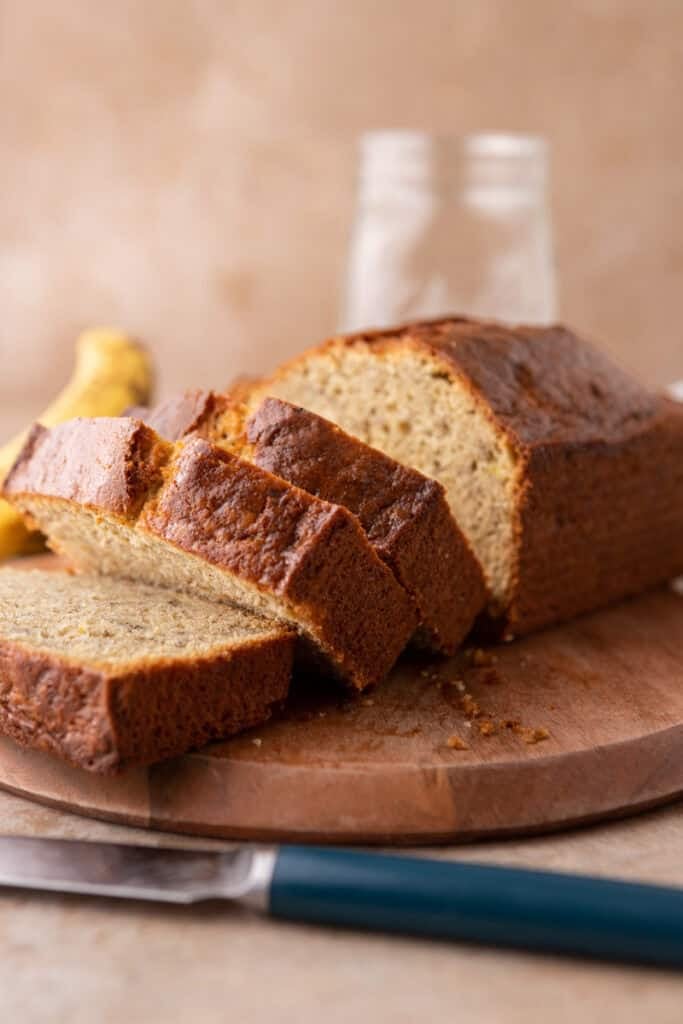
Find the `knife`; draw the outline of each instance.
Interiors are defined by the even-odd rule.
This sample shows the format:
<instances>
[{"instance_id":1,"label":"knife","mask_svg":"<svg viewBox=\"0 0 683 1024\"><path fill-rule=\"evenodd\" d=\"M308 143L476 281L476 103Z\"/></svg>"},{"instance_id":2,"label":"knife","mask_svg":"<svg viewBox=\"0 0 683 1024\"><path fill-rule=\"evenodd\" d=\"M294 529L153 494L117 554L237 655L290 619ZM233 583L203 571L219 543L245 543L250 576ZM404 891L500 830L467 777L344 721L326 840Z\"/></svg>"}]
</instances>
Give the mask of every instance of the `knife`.
<instances>
[{"instance_id":1,"label":"knife","mask_svg":"<svg viewBox=\"0 0 683 1024\"><path fill-rule=\"evenodd\" d=\"M0 836L0 886L191 905L206 900L231 900L280 919L417 935L549 952L573 954L675 967L683 967L683 890L590 877L470 863L457 863L327 848L290 846L274 847L243 846L229 851L195 851L64 840Z\"/></svg>"}]
</instances>

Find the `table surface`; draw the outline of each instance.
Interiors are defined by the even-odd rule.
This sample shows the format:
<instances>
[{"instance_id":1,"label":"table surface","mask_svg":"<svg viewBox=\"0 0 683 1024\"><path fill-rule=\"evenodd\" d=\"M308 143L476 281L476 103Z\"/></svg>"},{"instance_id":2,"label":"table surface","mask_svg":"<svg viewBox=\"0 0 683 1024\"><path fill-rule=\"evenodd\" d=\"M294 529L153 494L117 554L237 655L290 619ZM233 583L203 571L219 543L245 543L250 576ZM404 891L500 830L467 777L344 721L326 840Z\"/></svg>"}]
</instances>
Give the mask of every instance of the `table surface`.
<instances>
[{"instance_id":1,"label":"table surface","mask_svg":"<svg viewBox=\"0 0 683 1024\"><path fill-rule=\"evenodd\" d=\"M606 1016L622 1024L651 1020L661 1024L680 1024L683 1011L683 977L671 972L606 965L540 956L270 922L229 907L182 908L9 892L0 897L0 1006L4 1020L74 1024L209 1022L282 1022L340 1024L344 1022L458 1024L522 1024L605 1021ZM627 820L541 838L481 844L428 851L435 856L607 874L625 878L683 885L683 803ZM0 792L0 833L192 846L192 840L89 821ZM203 840L194 845L228 846Z\"/></svg>"}]
</instances>

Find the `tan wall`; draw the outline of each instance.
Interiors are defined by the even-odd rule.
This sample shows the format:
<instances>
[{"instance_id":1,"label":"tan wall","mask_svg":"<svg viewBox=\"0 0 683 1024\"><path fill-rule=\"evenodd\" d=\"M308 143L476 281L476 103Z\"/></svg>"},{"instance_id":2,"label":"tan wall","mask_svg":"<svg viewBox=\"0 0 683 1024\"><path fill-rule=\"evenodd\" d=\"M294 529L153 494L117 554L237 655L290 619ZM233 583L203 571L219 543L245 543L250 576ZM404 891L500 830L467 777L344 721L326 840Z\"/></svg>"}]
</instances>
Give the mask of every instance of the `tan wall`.
<instances>
[{"instance_id":1,"label":"tan wall","mask_svg":"<svg viewBox=\"0 0 683 1024\"><path fill-rule=\"evenodd\" d=\"M0 6L0 347L3 397L12 391L34 406L66 374L74 332L87 322L118 321L151 341L163 365L163 391L193 383L222 384L238 370L256 371L334 329L352 200L353 140L358 131L376 126L448 130L507 129L546 133L554 150L553 196L563 317L602 340L648 379L659 383L683 372L680 304L683 281L683 6L682 0L346 0L116 0L5 0Z\"/></svg>"}]
</instances>

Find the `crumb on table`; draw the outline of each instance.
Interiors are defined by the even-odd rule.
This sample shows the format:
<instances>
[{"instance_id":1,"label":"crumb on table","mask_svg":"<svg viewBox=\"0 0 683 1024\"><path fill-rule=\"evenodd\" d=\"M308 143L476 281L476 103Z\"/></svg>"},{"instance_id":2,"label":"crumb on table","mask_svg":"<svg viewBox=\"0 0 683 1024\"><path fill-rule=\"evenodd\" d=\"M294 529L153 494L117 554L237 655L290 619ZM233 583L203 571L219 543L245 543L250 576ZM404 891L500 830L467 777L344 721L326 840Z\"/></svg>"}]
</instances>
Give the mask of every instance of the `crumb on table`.
<instances>
[{"instance_id":1,"label":"crumb on table","mask_svg":"<svg viewBox=\"0 0 683 1024\"><path fill-rule=\"evenodd\" d=\"M487 685L497 685L503 682L503 678L495 668L488 667L477 674L477 680Z\"/></svg>"},{"instance_id":2,"label":"crumb on table","mask_svg":"<svg viewBox=\"0 0 683 1024\"><path fill-rule=\"evenodd\" d=\"M460 751L464 751L469 749L467 744L457 735L453 734L447 739L446 744L449 748Z\"/></svg>"},{"instance_id":3,"label":"crumb on table","mask_svg":"<svg viewBox=\"0 0 683 1024\"><path fill-rule=\"evenodd\" d=\"M519 725L513 727L513 731L520 736L526 744L531 745L541 742L550 738L550 733L548 729L544 727L527 727Z\"/></svg>"},{"instance_id":4,"label":"crumb on table","mask_svg":"<svg viewBox=\"0 0 683 1024\"><path fill-rule=\"evenodd\" d=\"M482 714L480 706L469 693L465 693L460 699L460 705L463 712L467 718L471 719L479 717Z\"/></svg>"},{"instance_id":5,"label":"crumb on table","mask_svg":"<svg viewBox=\"0 0 683 1024\"><path fill-rule=\"evenodd\" d=\"M489 666L494 664L498 661L496 655L481 648L470 648L466 651L466 655L471 664L478 666Z\"/></svg>"}]
</instances>

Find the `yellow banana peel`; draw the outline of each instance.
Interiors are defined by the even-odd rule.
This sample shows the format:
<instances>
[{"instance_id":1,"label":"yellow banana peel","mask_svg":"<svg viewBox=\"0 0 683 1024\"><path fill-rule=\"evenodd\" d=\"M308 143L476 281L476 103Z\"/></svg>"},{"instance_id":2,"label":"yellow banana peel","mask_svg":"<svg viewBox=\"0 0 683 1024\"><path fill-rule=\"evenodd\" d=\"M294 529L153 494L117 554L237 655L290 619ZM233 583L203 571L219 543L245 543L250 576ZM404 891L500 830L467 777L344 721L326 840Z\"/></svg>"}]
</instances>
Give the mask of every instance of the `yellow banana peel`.
<instances>
[{"instance_id":1,"label":"yellow banana peel","mask_svg":"<svg viewBox=\"0 0 683 1024\"><path fill-rule=\"evenodd\" d=\"M43 549L43 545L40 534L30 531L25 525L21 516L9 503L0 498L0 561L22 554L38 552Z\"/></svg>"},{"instance_id":2,"label":"yellow banana peel","mask_svg":"<svg viewBox=\"0 0 683 1024\"><path fill-rule=\"evenodd\" d=\"M153 367L147 350L123 332L109 328L95 328L83 332L77 339L75 365L71 380L38 418L38 422L49 427L76 417L118 416L129 407L147 404L150 400L153 383ZM8 503L0 498L0 560L40 549L40 538L25 527L21 515ZM24 444L28 431L28 427L0 448L0 482L4 480Z\"/></svg>"}]
</instances>

